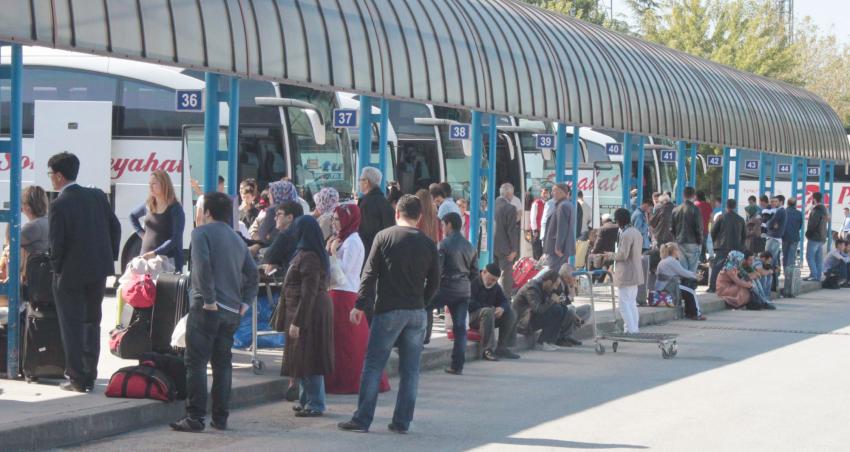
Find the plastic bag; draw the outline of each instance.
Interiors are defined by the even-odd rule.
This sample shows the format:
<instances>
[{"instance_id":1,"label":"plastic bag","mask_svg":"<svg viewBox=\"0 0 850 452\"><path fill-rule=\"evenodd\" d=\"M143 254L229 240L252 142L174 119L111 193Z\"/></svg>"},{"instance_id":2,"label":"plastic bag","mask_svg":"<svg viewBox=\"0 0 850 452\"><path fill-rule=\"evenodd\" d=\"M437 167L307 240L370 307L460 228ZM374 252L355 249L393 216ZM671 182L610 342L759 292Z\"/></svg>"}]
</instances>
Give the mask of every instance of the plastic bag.
<instances>
[{"instance_id":1,"label":"plastic bag","mask_svg":"<svg viewBox=\"0 0 850 452\"><path fill-rule=\"evenodd\" d=\"M250 307L242 318L239 326L234 333L234 338L233 347L243 349L252 346L252 307ZM264 295L258 295L257 303L258 309L258 332L274 331L270 324L270 320L276 304L272 302ZM258 336L258 348L282 348L284 344L284 334L279 334ZM279 291L272 294L275 298L279 296Z\"/></svg>"},{"instance_id":2,"label":"plastic bag","mask_svg":"<svg viewBox=\"0 0 850 452\"><path fill-rule=\"evenodd\" d=\"M186 330L188 313L180 319L175 327L171 337L171 341L170 346L177 348L186 348Z\"/></svg>"}]
</instances>

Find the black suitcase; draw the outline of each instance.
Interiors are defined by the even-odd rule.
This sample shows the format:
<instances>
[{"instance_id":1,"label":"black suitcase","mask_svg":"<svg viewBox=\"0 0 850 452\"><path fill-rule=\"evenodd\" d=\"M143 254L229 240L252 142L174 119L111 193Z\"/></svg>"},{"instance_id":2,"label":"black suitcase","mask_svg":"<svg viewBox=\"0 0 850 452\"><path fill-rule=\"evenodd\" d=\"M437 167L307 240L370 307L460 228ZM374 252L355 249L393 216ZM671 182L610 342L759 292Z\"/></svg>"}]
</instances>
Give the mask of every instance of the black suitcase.
<instances>
[{"instance_id":1,"label":"black suitcase","mask_svg":"<svg viewBox=\"0 0 850 452\"><path fill-rule=\"evenodd\" d=\"M189 276L175 273L165 273L158 276L156 284L156 300L153 308L151 322L151 337L152 351L160 353L169 353L173 351L170 344L173 331L176 325L182 317L188 313L189 305Z\"/></svg>"},{"instance_id":2,"label":"black suitcase","mask_svg":"<svg viewBox=\"0 0 850 452\"><path fill-rule=\"evenodd\" d=\"M55 310L51 307L34 307L28 306L27 310L22 351L22 372L27 381L33 381L39 378L64 378L65 366L65 354L60 332L58 316Z\"/></svg>"}]
</instances>

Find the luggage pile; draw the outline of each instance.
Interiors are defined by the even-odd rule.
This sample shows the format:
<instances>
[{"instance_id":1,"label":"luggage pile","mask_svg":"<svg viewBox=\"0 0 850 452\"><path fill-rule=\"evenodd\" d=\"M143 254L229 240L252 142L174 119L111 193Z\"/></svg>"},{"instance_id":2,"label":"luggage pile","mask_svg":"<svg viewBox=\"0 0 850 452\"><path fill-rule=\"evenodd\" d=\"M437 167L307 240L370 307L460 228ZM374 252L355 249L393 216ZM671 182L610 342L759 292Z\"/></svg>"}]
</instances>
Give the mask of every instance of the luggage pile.
<instances>
[{"instance_id":1,"label":"luggage pile","mask_svg":"<svg viewBox=\"0 0 850 452\"><path fill-rule=\"evenodd\" d=\"M121 368L112 375L105 391L106 397L120 398L151 399L169 402L186 398L186 371L184 362L181 358L169 355L147 352L140 356L138 365Z\"/></svg>"}]
</instances>

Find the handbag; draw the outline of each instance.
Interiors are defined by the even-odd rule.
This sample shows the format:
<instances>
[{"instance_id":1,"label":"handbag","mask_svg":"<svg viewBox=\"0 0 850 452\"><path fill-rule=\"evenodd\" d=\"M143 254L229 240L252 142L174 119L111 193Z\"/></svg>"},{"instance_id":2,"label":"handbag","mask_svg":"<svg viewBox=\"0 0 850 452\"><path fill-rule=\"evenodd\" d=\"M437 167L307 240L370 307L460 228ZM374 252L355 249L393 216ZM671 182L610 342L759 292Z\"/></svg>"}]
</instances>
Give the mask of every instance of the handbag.
<instances>
[{"instance_id":1,"label":"handbag","mask_svg":"<svg viewBox=\"0 0 850 452\"><path fill-rule=\"evenodd\" d=\"M344 272L338 259L334 256L330 256L330 283L329 285L331 289L336 289L344 287L348 285L348 279Z\"/></svg>"}]
</instances>

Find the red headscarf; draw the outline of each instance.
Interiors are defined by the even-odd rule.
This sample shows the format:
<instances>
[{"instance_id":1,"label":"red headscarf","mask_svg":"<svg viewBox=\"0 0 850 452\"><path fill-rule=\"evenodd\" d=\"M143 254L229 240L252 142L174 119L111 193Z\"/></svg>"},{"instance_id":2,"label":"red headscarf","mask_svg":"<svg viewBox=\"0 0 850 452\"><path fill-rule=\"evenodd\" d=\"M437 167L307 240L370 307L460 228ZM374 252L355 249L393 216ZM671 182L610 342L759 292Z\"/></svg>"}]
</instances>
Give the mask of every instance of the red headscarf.
<instances>
[{"instance_id":1,"label":"red headscarf","mask_svg":"<svg viewBox=\"0 0 850 452\"><path fill-rule=\"evenodd\" d=\"M361 221L361 215L359 207L354 204L340 204L334 211L340 222L340 229L337 233L337 236L341 242L345 241L351 234L358 231Z\"/></svg>"}]
</instances>

